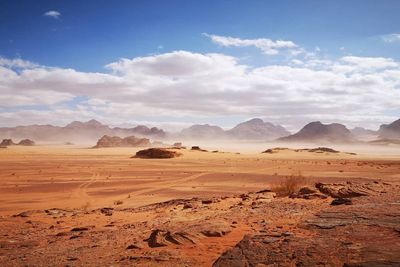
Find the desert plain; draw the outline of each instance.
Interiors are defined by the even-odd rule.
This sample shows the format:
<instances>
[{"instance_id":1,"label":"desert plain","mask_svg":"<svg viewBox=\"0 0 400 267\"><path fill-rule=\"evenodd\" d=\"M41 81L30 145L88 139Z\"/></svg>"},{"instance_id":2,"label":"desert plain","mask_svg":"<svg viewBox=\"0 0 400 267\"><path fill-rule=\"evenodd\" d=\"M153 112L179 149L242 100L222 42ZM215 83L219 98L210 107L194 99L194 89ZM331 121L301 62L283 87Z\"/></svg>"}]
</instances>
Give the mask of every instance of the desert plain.
<instances>
[{"instance_id":1,"label":"desert plain","mask_svg":"<svg viewBox=\"0 0 400 267\"><path fill-rule=\"evenodd\" d=\"M29 147L12 146L0 150L0 266L400 266L400 149L391 148L387 154L384 148L351 148L341 147L338 153L289 149L277 150L272 153L261 153L269 146L257 144L249 150L227 148L205 147L208 151L177 149L182 156L169 159L150 159L132 158L139 149L133 148L107 148L93 149L86 146L66 145L40 145Z\"/></svg>"}]
</instances>

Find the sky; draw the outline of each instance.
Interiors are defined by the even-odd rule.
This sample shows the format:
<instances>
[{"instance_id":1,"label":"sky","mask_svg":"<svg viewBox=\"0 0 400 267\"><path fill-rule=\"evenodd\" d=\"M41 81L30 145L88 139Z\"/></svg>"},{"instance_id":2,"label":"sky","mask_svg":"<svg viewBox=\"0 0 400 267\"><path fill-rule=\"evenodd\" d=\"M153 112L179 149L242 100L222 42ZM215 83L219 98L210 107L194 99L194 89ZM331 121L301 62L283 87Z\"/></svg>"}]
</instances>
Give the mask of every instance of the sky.
<instances>
[{"instance_id":1,"label":"sky","mask_svg":"<svg viewBox=\"0 0 400 267\"><path fill-rule=\"evenodd\" d=\"M357 126L376 129L383 123L388 123L400 118L400 1L381 0L345 1L242 1L194 0L148 1L59 1L0 0L0 126L39 124L65 125L71 121L96 119L106 124L125 126L139 124L155 125L170 129L178 129L196 123L207 123L228 128L247 119L258 117L294 131L312 121L343 123L350 128Z\"/></svg>"}]
</instances>

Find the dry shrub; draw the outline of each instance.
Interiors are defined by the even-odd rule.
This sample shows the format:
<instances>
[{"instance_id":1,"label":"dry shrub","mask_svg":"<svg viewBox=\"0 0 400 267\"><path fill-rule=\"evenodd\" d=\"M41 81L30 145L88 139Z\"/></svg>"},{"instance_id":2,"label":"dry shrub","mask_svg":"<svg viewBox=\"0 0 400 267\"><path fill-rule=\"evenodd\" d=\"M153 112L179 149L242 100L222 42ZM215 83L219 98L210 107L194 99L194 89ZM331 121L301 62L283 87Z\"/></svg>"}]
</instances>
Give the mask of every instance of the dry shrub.
<instances>
[{"instance_id":1,"label":"dry shrub","mask_svg":"<svg viewBox=\"0 0 400 267\"><path fill-rule=\"evenodd\" d=\"M278 197L283 197L292 195L294 193L298 192L299 189L306 184L306 180L305 177L300 174L297 176L293 175L285 177L284 180L272 188L272 191L276 193Z\"/></svg>"},{"instance_id":2,"label":"dry shrub","mask_svg":"<svg viewBox=\"0 0 400 267\"><path fill-rule=\"evenodd\" d=\"M86 203L81 206L81 208L83 211L88 212L91 205L91 204L88 200Z\"/></svg>"},{"instance_id":3,"label":"dry shrub","mask_svg":"<svg viewBox=\"0 0 400 267\"><path fill-rule=\"evenodd\" d=\"M114 205L122 205L123 203L123 201L121 200L116 200L115 202L114 200Z\"/></svg>"}]
</instances>

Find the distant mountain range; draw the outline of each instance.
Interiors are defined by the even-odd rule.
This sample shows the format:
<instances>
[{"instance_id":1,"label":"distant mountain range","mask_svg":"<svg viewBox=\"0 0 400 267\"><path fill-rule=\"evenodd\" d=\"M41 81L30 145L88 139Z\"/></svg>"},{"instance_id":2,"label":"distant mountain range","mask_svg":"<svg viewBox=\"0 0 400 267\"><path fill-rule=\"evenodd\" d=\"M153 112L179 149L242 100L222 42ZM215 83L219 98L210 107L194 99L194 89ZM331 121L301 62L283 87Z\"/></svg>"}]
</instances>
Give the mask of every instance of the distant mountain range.
<instances>
[{"instance_id":1,"label":"distant mountain range","mask_svg":"<svg viewBox=\"0 0 400 267\"><path fill-rule=\"evenodd\" d=\"M188 128L182 130L178 135L180 138L187 139L224 139L247 140L271 140L275 139L279 137L286 136L290 134L285 128L279 125L275 125L269 122L264 122L262 119L256 118L239 124L233 128L229 130L225 130L218 126L213 126L208 124L200 125L194 125Z\"/></svg>"},{"instance_id":2,"label":"distant mountain range","mask_svg":"<svg viewBox=\"0 0 400 267\"><path fill-rule=\"evenodd\" d=\"M379 131L374 131L358 127L351 130L347 129L344 125L336 123L328 124L324 124L318 121L307 124L298 132L292 135L284 127L270 123L257 118L242 122L231 129L225 130L220 127L206 124L202 125L194 125L184 129L178 133L172 134L156 127L151 128L141 125L131 128L111 127L103 124L95 120L84 122L75 121L63 127L50 125L36 125L9 127L4 127L0 128L0 138L9 139L29 139L39 142L51 142L94 143L101 137L105 135L122 137L133 136L140 138L147 138L153 141L158 140L218 140L226 139L229 140L247 140L270 141L275 140L285 142L320 142L343 143L356 142L363 139L366 136L372 137L367 141L382 140L391 140L391 144L400 138L400 119L388 124L381 125Z\"/></svg>"},{"instance_id":3,"label":"distant mountain range","mask_svg":"<svg viewBox=\"0 0 400 267\"><path fill-rule=\"evenodd\" d=\"M35 125L11 127L4 127L0 128L0 138L30 139L41 142L75 142L79 143L84 142L88 142L92 143L97 141L101 137L105 135L125 137L133 135L140 137L149 137L157 139L163 139L167 134L161 129L155 127L151 128L141 125L131 128L122 128L118 127L112 128L95 120L89 120L91 121L83 122L75 121L63 127L48 125Z\"/></svg>"}]
</instances>

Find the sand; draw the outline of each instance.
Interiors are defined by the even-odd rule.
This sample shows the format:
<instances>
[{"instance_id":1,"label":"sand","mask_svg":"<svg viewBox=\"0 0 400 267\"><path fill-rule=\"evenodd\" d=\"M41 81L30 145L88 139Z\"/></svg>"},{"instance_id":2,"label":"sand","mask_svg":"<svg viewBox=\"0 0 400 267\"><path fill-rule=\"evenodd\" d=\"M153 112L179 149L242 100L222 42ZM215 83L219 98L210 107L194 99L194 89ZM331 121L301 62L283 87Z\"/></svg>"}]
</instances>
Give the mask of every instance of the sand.
<instances>
[{"instance_id":1,"label":"sand","mask_svg":"<svg viewBox=\"0 0 400 267\"><path fill-rule=\"evenodd\" d=\"M96 264L96 256L110 249L111 243L99 240L95 243L100 246L92 256L85 248L79 254L78 243L66 248L70 235L63 241L49 237L76 226L91 225L100 231L106 240L108 229L105 225L112 224L119 229L118 233L110 232L117 253L108 260L101 260L105 265L120 260L126 265L126 246L135 239L141 240L162 223L173 229L179 223L193 227L189 222L221 220L225 223L231 206L240 202L238 195L275 187L288 176L303 176L304 185L312 185L316 182L336 182L351 181L355 182L376 181L398 185L400 181L400 154L381 155L361 153L354 155L346 153L319 153L284 151L275 154L220 152L216 153L180 149L181 157L169 159L148 159L130 158L140 149L128 148L109 148L93 149L77 146L35 146L31 147L11 147L0 150L0 256L1 266L17 266L27 262L36 265L45 264L45 257L32 252L35 247L43 247L47 241L58 245L51 249L46 247L46 255L60 264ZM180 264L209 266L225 251L235 246L245 235L260 229L251 225L251 213L244 213L246 218L236 218L241 222L223 237L201 237L197 244L185 245L182 253L167 248L154 250L146 246L140 249L140 258L133 262L145 266L168 266L165 262L161 263L154 259L163 251L172 254L166 258L181 260ZM196 198L219 199L218 203L193 213L188 213L179 206L158 206L142 210L142 206L178 199ZM57 230L45 230L43 236L31 229L31 241L37 243L29 245L23 235L27 220L38 224L37 229L52 227ZM321 209L316 199L307 203L282 197L277 203L290 206L289 202L305 205L313 215ZM139 235L129 240L123 230L129 224L135 225ZM7 248L9 239L24 241L25 248ZM98 210L105 207L116 209L110 218L102 215ZM61 218L43 212L50 209L63 210ZM85 239L85 247L94 245L93 238L101 238L97 232L89 239ZM29 218L11 216L22 212L30 212ZM155 251L159 254L146 258L142 256ZM275 224L288 224L275 218ZM291 225L301 219L290 219ZM321 200L324 205L329 205L329 200ZM7 235L11 227L15 232ZM23 254L26 260L17 258ZM166 261L174 265L177 261ZM66 257L77 257L71 260Z\"/></svg>"}]
</instances>

